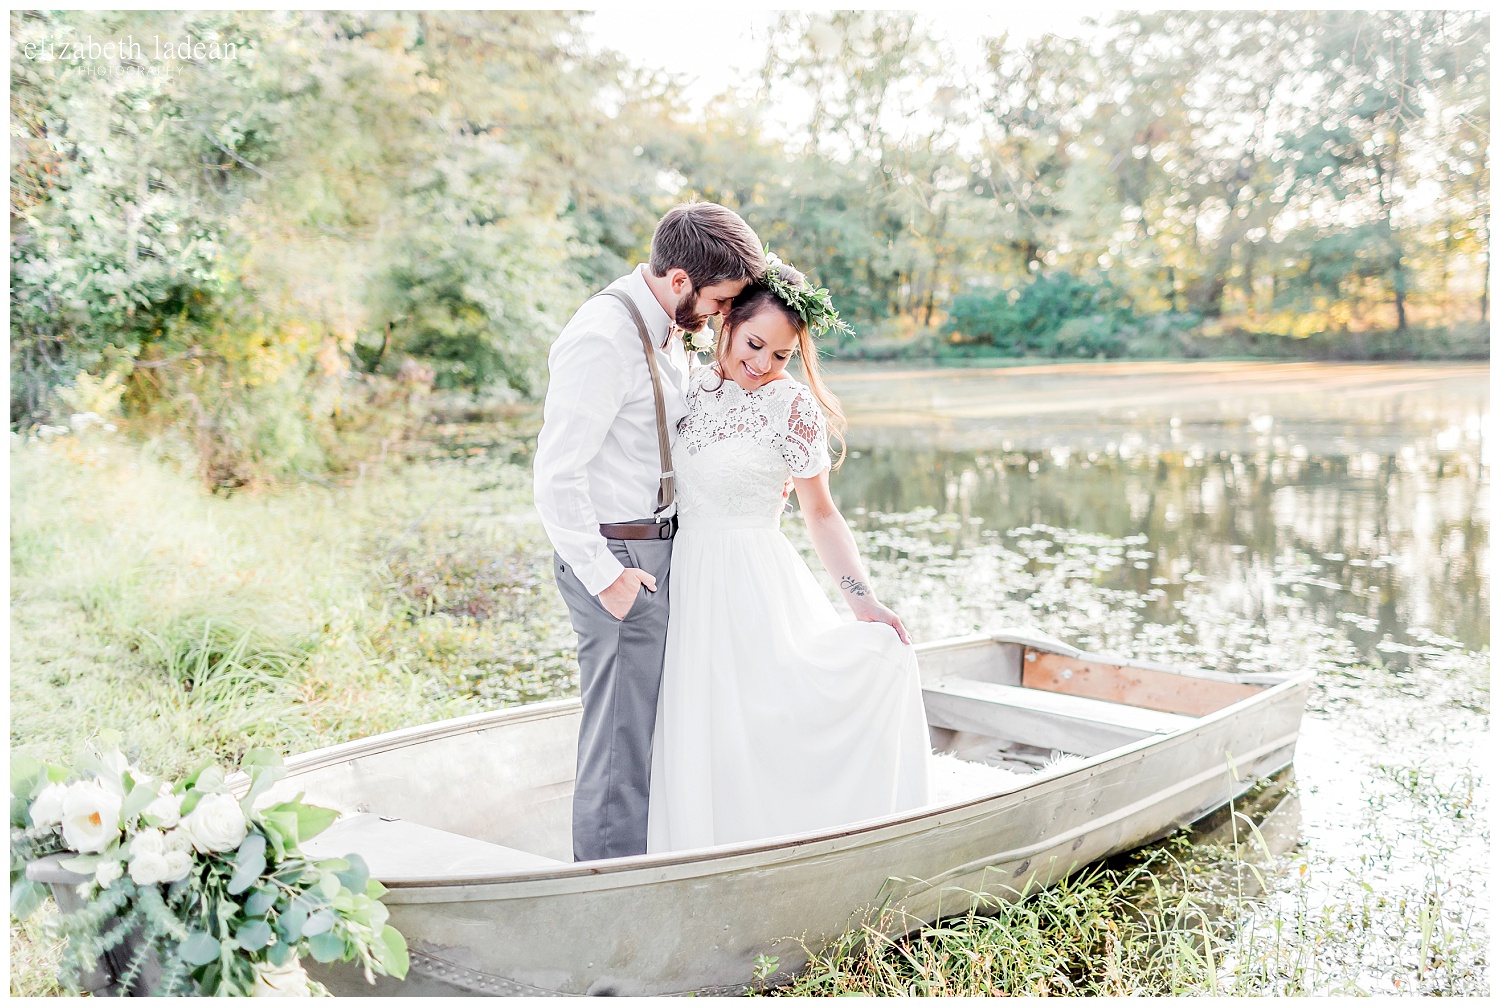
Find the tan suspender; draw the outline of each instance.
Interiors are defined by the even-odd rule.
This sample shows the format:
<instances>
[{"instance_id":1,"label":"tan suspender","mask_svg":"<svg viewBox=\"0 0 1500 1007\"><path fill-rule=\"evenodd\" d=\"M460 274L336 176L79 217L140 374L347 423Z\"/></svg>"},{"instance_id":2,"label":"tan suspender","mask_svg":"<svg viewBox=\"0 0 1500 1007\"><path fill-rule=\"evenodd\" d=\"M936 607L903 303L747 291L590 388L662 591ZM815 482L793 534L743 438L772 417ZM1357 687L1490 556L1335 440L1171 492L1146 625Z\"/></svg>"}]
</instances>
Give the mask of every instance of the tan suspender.
<instances>
[{"instance_id":1,"label":"tan suspender","mask_svg":"<svg viewBox=\"0 0 1500 1007\"><path fill-rule=\"evenodd\" d=\"M636 325L646 357L654 394L661 472L656 515L660 514L675 502L675 476L672 466L670 446L662 387L654 346L641 313L627 293L614 289L605 289L599 296L607 295L615 297L625 305Z\"/></svg>"}]
</instances>

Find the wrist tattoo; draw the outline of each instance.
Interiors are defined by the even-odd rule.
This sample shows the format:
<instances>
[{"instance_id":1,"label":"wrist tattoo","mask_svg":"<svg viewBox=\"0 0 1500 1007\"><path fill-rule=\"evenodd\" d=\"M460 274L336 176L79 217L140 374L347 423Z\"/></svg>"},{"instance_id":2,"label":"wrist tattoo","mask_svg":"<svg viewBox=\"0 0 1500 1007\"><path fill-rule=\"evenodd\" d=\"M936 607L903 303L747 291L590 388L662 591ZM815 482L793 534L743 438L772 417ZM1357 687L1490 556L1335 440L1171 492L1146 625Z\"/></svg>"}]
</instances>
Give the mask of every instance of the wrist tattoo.
<instances>
[{"instance_id":1,"label":"wrist tattoo","mask_svg":"<svg viewBox=\"0 0 1500 1007\"><path fill-rule=\"evenodd\" d=\"M847 575L840 579L840 587L844 590L857 597L862 597L871 593L871 590L867 584L851 576Z\"/></svg>"}]
</instances>

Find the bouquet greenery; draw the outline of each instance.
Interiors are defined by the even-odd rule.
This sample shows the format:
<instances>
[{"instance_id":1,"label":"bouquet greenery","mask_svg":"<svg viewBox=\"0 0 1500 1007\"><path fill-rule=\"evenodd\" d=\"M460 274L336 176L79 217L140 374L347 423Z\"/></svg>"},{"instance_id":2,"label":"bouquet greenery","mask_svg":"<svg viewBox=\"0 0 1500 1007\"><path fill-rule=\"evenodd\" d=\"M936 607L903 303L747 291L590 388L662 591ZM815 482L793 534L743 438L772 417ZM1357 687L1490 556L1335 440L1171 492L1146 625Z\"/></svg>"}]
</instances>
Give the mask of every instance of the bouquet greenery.
<instances>
[{"instance_id":1,"label":"bouquet greenery","mask_svg":"<svg viewBox=\"0 0 1500 1007\"><path fill-rule=\"evenodd\" d=\"M405 940L387 921L382 888L357 855L311 862L299 852L299 844L330 826L337 812L295 799L271 803L262 798L285 773L278 755L266 749L249 750L240 766L250 783L242 798L232 794L223 769L210 761L175 785L149 777L123 759L115 732L106 732L70 769L21 756L12 760L12 913L23 919L47 899L47 886L26 879L26 864L52 854L70 854L59 866L90 879L78 886L85 907L59 918L60 935L67 939L62 966L62 981L73 988L101 956L136 934L138 943L117 982L122 991L134 988L153 956L161 973L152 992L162 995L309 995L325 991L305 973L300 961L306 954L321 962L359 960L369 981L378 973L404 978L409 964Z\"/></svg>"}]
</instances>

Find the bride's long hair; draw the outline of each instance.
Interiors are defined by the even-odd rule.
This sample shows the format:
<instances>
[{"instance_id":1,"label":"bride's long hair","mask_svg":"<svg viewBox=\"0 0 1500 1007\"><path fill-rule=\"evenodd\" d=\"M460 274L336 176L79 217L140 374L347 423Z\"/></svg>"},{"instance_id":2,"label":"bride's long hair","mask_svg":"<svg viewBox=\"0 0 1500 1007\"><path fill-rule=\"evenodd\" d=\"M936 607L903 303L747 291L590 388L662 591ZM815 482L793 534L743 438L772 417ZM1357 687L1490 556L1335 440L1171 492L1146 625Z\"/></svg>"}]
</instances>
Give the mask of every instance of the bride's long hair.
<instances>
[{"instance_id":1,"label":"bride's long hair","mask_svg":"<svg viewBox=\"0 0 1500 1007\"><path fill-rule=\"evenodd\" d=\"M721 380L727 380L729 347L734 329L767 308L779 309L797 333L798 347L806 384L825 414L831 434L838 439L838 454L831 468L837 469L843 463L847 450L844 437L847 421L837 396L827 387L820 373L817 348L806 321L765 283L757 282L750 285L738 296L725 316L721 332L714 349L715 368ZM791 287L808 287L806 276L785 263L778 266L778 276Z\"/></svg>"}]
</instances>

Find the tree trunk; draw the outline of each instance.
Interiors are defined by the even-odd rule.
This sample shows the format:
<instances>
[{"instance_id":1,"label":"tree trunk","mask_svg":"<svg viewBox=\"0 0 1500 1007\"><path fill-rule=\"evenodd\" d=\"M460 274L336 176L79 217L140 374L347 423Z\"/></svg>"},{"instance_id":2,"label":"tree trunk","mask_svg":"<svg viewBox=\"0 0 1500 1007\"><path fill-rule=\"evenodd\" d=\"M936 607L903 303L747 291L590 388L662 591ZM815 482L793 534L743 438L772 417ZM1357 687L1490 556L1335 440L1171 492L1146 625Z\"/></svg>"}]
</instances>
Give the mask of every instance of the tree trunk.
<instances>
[{"instance_id":1,"label":"tree trunk","mask_svg":"<svg viewBox=\"0 0 1500 1007\"><path fill-rule=\"evenodd\" d=\"M1402 253L1398 247L1394 254L1393 282L1394 292L1394 300L1397 316L1397 331L1405 332L1407 328L1406 305L1406 284Z\"/></svg>"}]
</instances>

